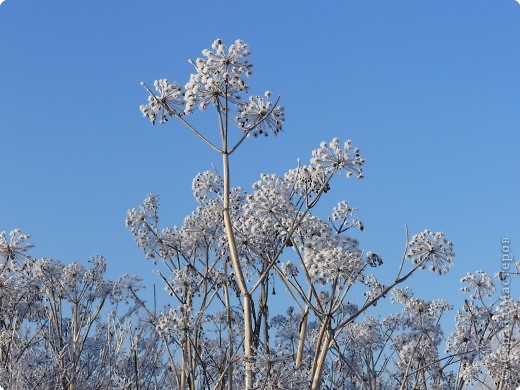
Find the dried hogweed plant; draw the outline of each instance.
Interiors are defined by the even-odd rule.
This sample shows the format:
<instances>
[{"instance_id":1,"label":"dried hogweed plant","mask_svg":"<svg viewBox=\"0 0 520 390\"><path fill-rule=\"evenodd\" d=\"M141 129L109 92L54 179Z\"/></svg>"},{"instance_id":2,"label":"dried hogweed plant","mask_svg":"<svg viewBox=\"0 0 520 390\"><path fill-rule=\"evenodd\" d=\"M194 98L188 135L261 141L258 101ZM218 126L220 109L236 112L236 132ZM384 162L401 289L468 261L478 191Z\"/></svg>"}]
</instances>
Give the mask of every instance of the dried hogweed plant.
<instances>
[{"instance_id":1,"label":"dried hogweed plant","mask_svg":"<svg viewBox=\"0 0 520 390\"><path fill-rule=\"evenodd\" d=\"M157 316L158 330L172 350L171 365L175 366L180 388L298 388L337 388L348 383L359 383L360 388L378 388L383 373L372 364L370 373L365 373L346 346L359 341L357 328L370 321L379 341L366 344L372 354L391 343L388 334L404 327L437 330L437 311L446 310L442 303L429 303L432 313L419 324L391 318L382 322L360 316L418 270L426 268L440 274L447 272L454 260L452 245L442 234L425 231L413 237L406 246L400 267L394 279L385 284L369 273L371 269L384 263L378 254L363 251L348 233L351 228L363 229L363 223L353 217L355 210L346 202L340 202L327 221L312 213L315 206L330 189L333 177L343 174L347 177L362 178L364 162L359 149L338 139L321 143L306 166L299 164L284 175L263 174L250 193L230 186L231 156L246 139L260 135L278 135L282 130L285 117L279 98L273 99L270 91L260 95L249 95L248 78L253 74L249 47L239 39L227 48L219 38L196 61L190 61L195 70L184 85L164 79L154 82L154 90L143 83L149 94L148 104L141 106L141 113L153 123L164 124L173 117L222 157L221 175L216 170L199 173L193 181L193 192L199 206L186 217L181 227L159 228L159 197L150 194L141 206L128 212L126 223L147 257L165 265L158 272L175 304ZM274 286L283 286L289 307L286 316L270 316ZM215 110L215 133L197 128L189 118L196 111ZM404 367L404 379L415 378L417 370L430 370L433 356L425 356L405 367L400 358L392 366ZM423 347L436 348L440 339L427 336L411 341L402 340L412 351ZM365 301L357 304L348 300L356 288L364 289ZM220 142L212 142L217 134Z\"/></svg>"}]
</instances>

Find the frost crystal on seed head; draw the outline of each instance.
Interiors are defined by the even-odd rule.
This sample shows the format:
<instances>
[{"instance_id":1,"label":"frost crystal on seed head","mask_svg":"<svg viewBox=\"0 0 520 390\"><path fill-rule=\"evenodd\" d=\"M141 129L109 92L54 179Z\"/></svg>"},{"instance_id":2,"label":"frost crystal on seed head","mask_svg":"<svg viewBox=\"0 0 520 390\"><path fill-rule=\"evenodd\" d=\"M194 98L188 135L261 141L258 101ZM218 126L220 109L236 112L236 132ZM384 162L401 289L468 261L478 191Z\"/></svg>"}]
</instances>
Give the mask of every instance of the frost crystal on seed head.
<instances>
[{"instance_id":1,"label":"frost crystal on seed head","mask_svg":"<svg viewBox=\"0 0 520 390\"><path fill-rule=\"evenodd\" d=\"M334 207L332 216L333 220L346 219L352 216L354 209L351 208L346 201L341 201Z\"/></svg>"},{"instance_id":2,"label":"frost crystal on seed head","mask_svg":"<svg viewBox=\"0 0 520 390\"><path fill-rule=\"evenodd\" d=\"M193 193L198 202L207 202L211 198L215 196L221 197L223 194L223 181L221 177L215 172L211 171L205 171L196 175L192 182L192 187Z\"/></svg>"},{"instance_id":3,"label":"frost crystal on seed head","mask_svg":"<svg viewBox=\"0 0 520 390\"><path fill-rule=\"evenodd\" d=\"M250 53L249 46L240 40L236 40L230 47L226 53L226 46L222 44L222 39L218 39L213 42L212 47L213 51L205 49L201 53L208 59L204 60L198 59L198 63L197 70L205 74L231 74L238 75L245 74L248 78L252 73L252 64L249 62L248 57Z\"/></svg>"},{"instance_id":4,"label":"frost crystal on seed head","mask_svg":"<svg viewBox=\"0 0 520 390\"><path fill-rule=\"evenodd\" d=\"M184 97L186 105L184 111L185 114L189 114L198 105L199 110L205 110L209 104L219 104L219 98L225 98L234 104L238 104L241 98L240 94L248 89L248 87L244 80L244 75L248 78L251 74L252 65L248 59L250 53L248 46L240 40L235 41L227 51L221 40L217 39L212 46L213 51L206 49L201 53L207 58L198 58L193 64L195 68L196 72L190 76L189 82L185 85L186 93Z\"/></svg>"},{"instance_id":5,"label":"frost crystal on seed head","mask_svg":"<svg viewBox=\"0 0 520 390\"><path fill-rule=\"evenodd\" d=\"M148 90L150 94L148 98L148 104L139 106L144 117L148 117L154 125L158 116L160 117L159 124L165 124L168 120L168 116L180 116L184 109L184 92L181 87L176 82L171 83L166 79L162 79L154 81L154 86L159 95L155 95L145 86Z\"/></svg>"},{"instance_id":6,"label":"frost crystal on seed head","mask_svg":"<svg viewBox=\"0 0 520 390\"><path fill-rule=\"evenodd\" d=\"M268 136L270 131L273 135L276 135L282 131L282 127L285 119L284 112L284 108L277 105L268 100L270 97L270 92L265 92L265 98L260 96L251 96L249 99L249 103L245 102L239 105L238 112L236 119L239 127L246 131L251 130L251 135L255 137L259 135Z\"/></svg>"},{"instance_id":7,"label":"frost crystal on seed head","mask_svg":"<svg viewBox=\"0 0 520 390\"><path fill-rule=\"evenodd\" d=\"M408 244L408 250L405 258L412 260L416 264L420 264L423 269L428 265L430 270L439 274L445 274L453 264L453 258L455 254L453 251L453 244L444 238L444 233L440 232L433 233L428 230L426 230L421 233L413 236L411 241Z\"/></svg>"},{"instance_id":8,"label":"frost crystal on seed head","mask_svg":"<svg viewBox=\"0 0 520 390\"><path fill-rule=\"evenodd\" d=\"M467 273L467 275L461 279L461 283L467 283L468 285L461 288L461 291L468 293L473 293L469 296L472 298L482 297L486 297L491 298L496 291L496 287L491 277L487 273L482 270L479 270L474 273Z\"/></svg>"},{"instance_id":9,"label":"frost crystal on seed head","mask_svg":"<svg viewBox=\"0 0 520 390\"><path fill-rule=\"evenodd\" d=\"M335 138L330 143L322 142L319 149L314 150L312 154L311 164L327 172L334 171L345 171L348 178L355 175L358 179L363 177L363 167L365 160L360 155L360 148L353 148L350 140L347 140L341 147L339 139Z\"/></svg>"},{"instance_id":10,"label":"frost crystal on seed head","mask_svg":"<svg viewBox=\"0 0 520 390\"><path fill-rule=\"evenodd\" d=\"M27 243L26 242L31 236L27 234L23 234L20 229L15 229L10 232L9 236L10 236L9 240L6 238L5 231L0 232L0 258L6 263L10 260L20 260L27 257L26 252L33 247L33 244Z\"/></svg>"}]
</instances>

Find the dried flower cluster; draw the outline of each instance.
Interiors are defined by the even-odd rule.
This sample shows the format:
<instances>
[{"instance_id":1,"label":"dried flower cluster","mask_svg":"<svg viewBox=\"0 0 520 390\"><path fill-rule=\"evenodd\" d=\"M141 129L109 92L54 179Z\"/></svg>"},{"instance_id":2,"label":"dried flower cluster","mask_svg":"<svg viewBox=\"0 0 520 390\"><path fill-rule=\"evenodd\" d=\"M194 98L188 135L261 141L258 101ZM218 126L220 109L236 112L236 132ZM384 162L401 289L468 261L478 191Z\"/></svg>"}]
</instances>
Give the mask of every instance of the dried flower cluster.
<instances>
[{"instance_id":1,"label":"dried flower cluster","mask_svg":"<svg viewBox=\"0 0 520 390\"><path fill-rule=\"evenodd\" d=\"M191 62L196 68L183 90L175 84L161 84L142 111L153 123L158 115L173 116L221 156L223 177L214 171L199 173L193 181L193 194L199 205L185 220L181 227L159 228L157 214L158 196L150 195L140 208L128 211L127 223L146 256L162 261L165 271L157 271L177 305L158 315L158 330L170 351L170 363L182 388L253 388L450 389L491 381L504 390L515 381L497 377L497 372L515 372L518 358L518 301L510 299L494 307L483 302L496 294L492 279L481 271L463 278L464 290L471 295L459 316L456 329L448 339L446 356L439 351L445 338L441 325L441 316L452 307L443 300L424 301L414 297L410 289L398 287L418 270L428 268L439 275L448 272L454 260L453 246L442 233L426 230L414 236L407 245L396 276L383 281L367 271L384 265L378 254L360 249L358 241L347 234L353 226L363 231L363 223L354 217L355 208L342 200L325 220L314 214L315 205L331 190L333 178L343 173L348 177L362 178L364 162L359 149L337 139L319 144L307 165L300 165L283 175L263 174L249 193L229 185L230 162L228 158L247 136L279 134L285 119L283 110L269 93L243 98L248 91L246 80L251 74L249 46L238 40L227 49L220 40L215 40L211 50L203 50L204 57ZM217 145L186 119L197 108L204 112L210 105L216 109L221 145ZM382 319L368 316L368 310L387 297L403 306L402 312ZM272 308L280 305L280 291L293 302L284 315L271 315ZM242 135L236 142L228 137L234 124ZM510 334L508 343L497 344L497 336ZM364 301L353 303L356 291L363 292ZM412 261L408 269L406 259Z\"/></svg>"},{"instance_id":2,"label":"dried flower cluster","mask_svg":"<svg viewBox=\"0 0 520 390\"><path fill-rule=\"evenodd\" d=\"M203 112L211 105L216 107L219 113L223 114L230 119L229 113L234 108L236 116L232 119L245 135L253 136L275 134L281 132L285 118L283 107L279 106L276 101L271 101L271 92L266 91L264 96L255 95L243 100L249 88L245 80L252 75L252 65L248 58L250 54L249 46L240 40L236 40L228 49L218 38L212 45L212 50L206 49L202 51L203 57L191 62L194 66L196 72L191 74L189 80L183 88L176 82L171 83L166 79L161 79L154 82L155 92L153 92L143 83L150 94L148 104L139 106L142 114L154 124L159 116L159 125L167 122L169 117L179 117L190 114L197 108Z\"/></svg>"},{"instance_id":3,"label":"dried flower cluster","mask_svg":"<svg viewBox=\"0 0 520 390\"><path fill-rule=\"evenodd\" d=\"M270 95L245 97L248 90L246 79L252 75L248 46L239 39L228 48L219 39L193 63L195 70L184 87L164 79L158 80L141 112L153 122L163 123L173 116L222 157L222 176L216 170L198 173L191 184L197 207L176 227L159 227L159 195L149 194L140 206L128 211L126 224L145 256L157 265L156 271L171 299L164 308L152 307L139 297L140 279L126 275L116 280L105 279L106 260L98 255L84 265L74 262L67 264L48 258L31 258L29 236L18 230L0 234L0 387L12 389L296 389L514 389L520 385L520 301L504 291L519 270L490 276L482 270L468 274L461 281L467 298L456 316L455 328L446 336L441 326L443 315L453 307L444 300L423 301L401 284L425 267L438 274L448 273L454 258L453 246L442 234L425 230L408 241L396 275L374 271L384 263L379 254L361 249L358 240L350 235L353 227L363 230L363 223L354 216L355 208L341 200L326 219L319 216L315 206L331 189L337 176L363 178L364 161L358 148L337 139L319 144L307 165L298 165L283 175L263 174L249 192L230 185L230 156L248 136L279 134L284 122L284 111ZM219 146L186 119L197 109L204 111L211 107L216 109ZM399 312L382 318L372 315L373 307L385 299L401 307ZM230 139L230 126L238 128L237 139ZM497 281L502 285L502 296L498 297Z\"/></svg>"}]
</instances>

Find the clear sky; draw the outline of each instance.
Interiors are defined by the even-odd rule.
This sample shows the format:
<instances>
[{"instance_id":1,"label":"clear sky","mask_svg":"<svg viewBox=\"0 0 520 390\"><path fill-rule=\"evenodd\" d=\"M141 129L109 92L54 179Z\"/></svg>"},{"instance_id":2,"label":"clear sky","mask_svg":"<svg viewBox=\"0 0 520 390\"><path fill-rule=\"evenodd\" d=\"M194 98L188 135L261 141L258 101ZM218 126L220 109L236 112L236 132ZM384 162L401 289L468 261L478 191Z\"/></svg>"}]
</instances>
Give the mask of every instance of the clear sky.
<instances>
[{"instance_id":1,"label":"clear sky","mask_svg":"<svg viewBox=\"0 0 520 390\"><path fill-rule=\"evenodd\" d=\"M239 37L251 46L254 71L251 83L253 94L271 90L286 108L286 128L278 137L248 140L233 158L233 184L249 189L260 173L282 173L295 166L298 157L305 161L320 141L340 137L361 148L367 161L364 181L338 179L320 211L327 211L344 198L357 208L366 228L358 237L363 248L381 254L389 277L397 270L405 242L404 227L407 223L411 234L427 229L445 232L456 248L456 264L448 277L422 273L415 284L420 296L460 299L458 280L467 272L483 268L493 273L500 269L500 238L509 236L514 250L520 253L519 160L520 132L520 5L514 0L380 0L316 1L266 0L259 2L229 1L147 1L6 0L0 7L0 231L19 227L33 236L34 255L84 262L95 253L106 256L111 278L126 272L143 276L147 285L163 283L152 274L153 265L145 260L124 224L127 209L137 206L149 192L161 194L163 225L179 225L195 204L191 195L191 181L196 173L219 163L219 157L177 123L154 127L139 113L138 106L146 102L147 93L138 83L164 77L185 84L192 69L186 59L195 58L218 37L228 44Z\"/></svg>"}]
</instances>

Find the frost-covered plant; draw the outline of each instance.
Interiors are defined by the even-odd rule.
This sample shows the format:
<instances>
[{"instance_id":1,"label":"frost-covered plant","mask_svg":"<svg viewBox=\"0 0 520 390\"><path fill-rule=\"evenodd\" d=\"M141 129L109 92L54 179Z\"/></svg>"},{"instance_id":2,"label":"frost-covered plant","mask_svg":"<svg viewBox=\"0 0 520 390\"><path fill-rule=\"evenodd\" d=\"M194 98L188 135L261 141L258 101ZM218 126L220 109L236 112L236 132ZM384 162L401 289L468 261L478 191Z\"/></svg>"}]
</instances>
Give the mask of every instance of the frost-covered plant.
<instances>
[{"instance_id":1,"label":"frost-covered plant","mask_svg":"<svg viewBox=\"0 0 520 390\"><path fill-rule=\"evenodd\" d=\"M152 383L166 383L167 372L164 368L164 355L155 327L144 322L134 301L134 295L139 288L139 279L126 275L114 281L105 279L106 263L102 256L92 257L87 267L75 262L66 265L57 260L45 258L35 259L27 252L32 246L28 241L30 237L17 229L11 232L7 241L5 232L0 232L0 386L14 390L43 388L68 390L98 388L156 388Z\"/></svg>"},{"instance_id":2,"label":"frost-covered plant","mask_svg":"<svg viewBox=\"0 0 520 390\"><path fill-rule=\"evenodd\" d=\"M0 270L0 274L9 273L11 270L12 266L17 266L17 263L30 258L26 252L34 246L26 241L30 240L30 235L21 233L23 232L19 229L14 229L9 234L9 239L7 239L5 231L0 231L0 260L2 263Z\"/></svg>"},{"instance_id":3,"label":"frost-covered plant","mask_svg":"<svg viewBox=\"0 0 520 390\"><path fill-rule=\"evenodd\" d=\"M401 332L392 339L392 347L395 351L397 356L396 360L397 372L402 377L398 378L401 388L422 388L426 389L435 386L442 388L450 382L441 368L439 349L444 338L440 323L441 317L446 311L451 309L450 305L444 300L425 301L414 297L409 291L397 290L393 295L394 301L403 304L403 313L401 317Z\"/></svg>"},{"instance_id":4,"label":"frost-covered plant","mask_svg":"<svg viewBox=\"0 0 520 390\"><path fill-rule=\"evenodd\" d=\"M510 389L520 387L520 378L518 374L520 370L520 300L509 295L509 286L504 288L500 297L496 296L497 282L505 286L504 274L496 274L497 280L482 270L473 273L469 273L460 280L465 285L460 289L469 296L465 299L463 307L458 311L455 328L448 339L446 351L453 354L452 363L458 366L455 389L461 389L465 386L480 386L484 388ZM507 286L510 285L512 274L518 274L518 263L516 263L517 272L508 274Z\"/></svg>"},{"instance_id":5,"label":"frost-covered plant","mask_svg":"<svg viewBox=\"0 0 520 390\"><path fill-rule=\"evenodd\" d=\"M421 264L422 269L428 267L431 271L436 272L441 275L447 272L453 263L454 252L453 251L452 244L445 238L442 232L433 233L428 230L426 230L421 233L414 236L408 245L408 251L406 257L411 260L416 264Z\"/></svg>"},{"instance_id":6,"label":"frost-covered plant","mask_svg":"<svg viewBox=\"0 0 520 390\"><path fill-rule=\"evenodd\" d=\"M284 110L268 91L263 95L249 95L247 80L252 74L249 47L239 39L227 48L218 38L209 49L202 51L203 57L190 62L195 68L184 88L165 79L154 82L156 93L143 83L149 93L148 104L141 106L141 112L154 124L174 117L222 157L222 175L215 171L197 174L193 182L194 195L199 204L180 227L160 228L158 222L158 195L149 195L140 207L129 211L126 223L146 257L164 263L158 273L175 302L174 306L156 316L158 329L168 347L176 348L177 354L171 354L171 364L181 388L317 388L336 383L337 366L334 361L345 354L340 343L355 326L360 316L416 271L425 267L439 273L447 272L454 256L451 244L440 233L424 232L416 236L408 243L396 277L389 281L380 281L368 271L384 262L378 254L363 251L356 240L347 234L351 228L363 229L362 222L353 218L354 209L345 202L340 202L327 221L312 213L322 196L330 190L333 178L340 175L359 179L363 177L364 160L359 149L337 139L319 144L307 165L298 165L283 175L263 174L250 193L230 186L230 157L248 136L280 134L285 120ZM294 307L283 317L269 315L276 286L283 286ZM205 111L211 107L215 108L217 128L215 133L197 128L189 119L196 110ZM437 329L432 320L424 319L412 329L424 332ZM365 301L355 305L346 299L360 289L364 293ZM217 345L220 349L212 361L205 348L214 352ZM405 258L412 260L412 266L406 270ZM439 339L434 337L431 345L437 346ZM380 348L381 341L374 344L375 349ZM416 343L426 341L416 337ZM372 377L375 385L380 379Z\"/></svg>"},{"instance_id":7,"label":"frost-covered plant","mask_svg":"<svg viewBox=\"0 0 520 390\"><path fill-rule=\"evenodd\" d=\"M218 39L202 58L191 62L195 69L185 86L164 79L156 81L142 113L154 123L165 123L170 117L180 121L222 157L222 169L198 173L191 184L198 207L178 227L159 227L159 196L150 194L139 207L129 211L125 221L146 257L161 267L156 270L172 300L163 310L151 309L138 295L140 279L126 275L114 281L105 279L106 263L102 256L93 257L86 265L30 256L30 236L18 229L0 233L0 386L11 389L235 389L450 389L476 388L509 390L520 386L520 301L510 293L511 278L519 273L520 263L512 270L492 276L483 271L468 274L462 280L467 298L457 315L455 327L446 340L440 324L443 314L452 307L443 300L426 301L415 297L409 289L398 287L421 268L444 275L454 262L453 246L442 234L425 230L408 240L395 277L376 277L372 270L383 265L383 259L374 252L362 250L351 229L363 230L363 223L354 216L357 210L345 201L339 202L327 219L317 215L315 205L331 190L335 176L362 178L364 162L359 149L337 139L321 143L306 164L299 164L282 175L262 174L250 191L230 187L230 157L248 136L279 134L285 121L283 109L268 91L262 96L250 96L246 81L252 74L248 45L238 40L228 48ZM218 134L199 130L187 120L193 112L212 107L216 109ZM385 317L374 317L369 309L386 299L402 306L402 311ZM285 304L285 314L274 313Z\"/></svg>"}]
</instances>

